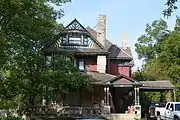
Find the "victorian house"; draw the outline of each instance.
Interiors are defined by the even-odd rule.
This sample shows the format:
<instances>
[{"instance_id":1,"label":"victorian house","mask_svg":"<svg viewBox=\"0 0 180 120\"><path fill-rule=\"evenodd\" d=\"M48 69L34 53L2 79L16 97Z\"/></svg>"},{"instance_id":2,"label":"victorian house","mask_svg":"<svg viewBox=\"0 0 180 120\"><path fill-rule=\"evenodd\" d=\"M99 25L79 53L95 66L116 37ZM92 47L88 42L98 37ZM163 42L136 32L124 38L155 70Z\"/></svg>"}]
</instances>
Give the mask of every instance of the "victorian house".
<instances>
[{"instance_id":1,"label":"victorian house","mask_svg":"<svg viewBox=\"0 0 180 120\"><path fill-rule=\"evenodd\" d=\"M111 107L111 112L118 113L123 113L127 110L128 106L130 106L138 102L138 98L134 96L134 89L139 83L135 81L131 78L131 68L133 67L134 63L131 51L129 47L127 47L126 37L123 33L122 40L122 46L120 47L112 42L106 38L106 15L99 15L98 17L97 30L90 27L85 27L75 19L68 25L64 29L64 31L59 34L59 38L55 46L57 48L53 50L46 51L46 54L57 54L62 51L73 52L75 56L75 60L74 65L78 68L80 72L84 72L86 74L90 76L96 80L92 83L93 85L93 91L89 91L83 90L72 92L69 94L64 102L64 106L91 106L94 104L99 104L97 105L103 104Z\"/></svg>"}]
</instances>

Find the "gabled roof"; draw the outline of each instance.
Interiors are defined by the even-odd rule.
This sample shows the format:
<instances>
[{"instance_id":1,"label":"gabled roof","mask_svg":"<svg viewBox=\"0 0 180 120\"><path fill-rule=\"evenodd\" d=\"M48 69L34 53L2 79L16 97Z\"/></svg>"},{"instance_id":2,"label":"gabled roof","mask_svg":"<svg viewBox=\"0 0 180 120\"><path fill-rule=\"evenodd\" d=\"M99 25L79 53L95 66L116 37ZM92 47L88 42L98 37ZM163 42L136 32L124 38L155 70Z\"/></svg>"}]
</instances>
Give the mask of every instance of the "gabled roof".
<instances>
[{"instance_id":1,"label":"gabled roof","mask_svg":"<svg viewBox=\"0 0 180 120\"><path fill-rule=\"evenodd\" d=\"M108 49L109 52L108 59L129 59L133 61L130 63L134 64L132 55L131 51L129 47L126 49L121 49L123 48L116 46L118 45L113 44L108 40L106 38L105 44L105 48ZM89 33L93 36L95 37L93 38L97 38L97 32L95 30L88 26L87 28L86 28Z\"/></svg>"},{"instance_id":2,"label":"gabled roof","mask_svg":"<svg viewBox=\"0 0 180 120\"><path fill-rule=\"evenodd\" d=\"M81 25L77 19L75 19L64 28L66 32L69 31L74 31L75 32L80 31L86 33L92 38L93 38L94 42L98 44L96 45L99 45L101 49L104 49L105 50L104 46L98 41L97 40L95 37L90 34L88 30Z\"/></svg>"},{"instance_id":3,"label":"gabled roof","mask_svg":"<svg viewBox=\"0 0 180 120\"><path fill-rule=\"evenodd\" d=\"M85 28L75 19L64 28L67 30L79 30L87 32Z\"/></svg>"},{"instance_id":4,"label":"gabled roof","mask_svg":"<svg viewBox=\"0 0 180 120\"><path fill-rule=\"evenodd\" d=\"M128 85L132 85L130 86L137 85L141 85L141 83L140 83L137 81L136 81L129 77L125 75L121 74L117 76L106 73L90 72L86 72L88 73L84 73L84 74L89 76L92 80L91 82L94 84L109 85L126 85L124 86Z\"/></svg>"},{"instance_id":5,"label":"gabled roof","mask_svg":"<svg viewBox=\"0 0 180 120\"><path fill-rule=\"evenodd\" d=\"M111 53L108 55L109 58L114 59L118 59L119 58L124 59L128 59L132 60L132 56L130 48L124 49L121 48L116 45L112 44L110 48L107 50Z\"/></svg>"},{"instance_id":6,"label":"gabled roof","mask_svg":"<svg viewBox=\"0 0 180 120\"><path fill-rule=\"evenodd\" d=\"M132 78L127 76L123 74L121 74L105 82L105 84L110 84L123 85L143 85L141 83L133 79Z\"/></svg>"},{"instance_id":7,"label":"gabled roof","mask_svg":"<svg viewBox=\"0 0 180 120\"><path fill-rule=\"evenodd\" d=\"M97 54L101 55L103 54L107 55L108 54L108 50L98 41L97 40L90 32L89 34L89 31L85 28L84 28L75 18L72 22L65 27L64 28L57 36L58 36L57 39L56 43L52 45L51 46L46 48L44 51L46 53L51 53L53 52L58 53L63 51L74 52L76 54L86 54L88 55L93 54ZM59 37L65 35L67 33L76 33L76 32L88 35L92 40L94 44L90 43L93 47L92 48L80 47L73 46L71 49L71 47L61 46L59 41L58 40Z\"/></svg>"}]
</instances>

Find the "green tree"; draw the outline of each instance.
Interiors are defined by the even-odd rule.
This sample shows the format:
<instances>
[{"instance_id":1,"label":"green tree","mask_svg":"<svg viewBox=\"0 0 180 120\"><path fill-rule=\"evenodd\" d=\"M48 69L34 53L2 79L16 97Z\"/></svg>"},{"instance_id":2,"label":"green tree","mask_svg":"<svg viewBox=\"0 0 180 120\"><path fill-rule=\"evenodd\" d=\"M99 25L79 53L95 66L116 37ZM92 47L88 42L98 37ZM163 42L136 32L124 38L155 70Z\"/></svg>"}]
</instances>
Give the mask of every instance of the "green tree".
<instances>
[{"instance_id":1,"label":"green tree","mask_svg":"<svg viewBox=\"0 0 180 120\"><path fill-rule=\"evenodd\" d=\"M61 63L61 66L56 64L56 69L53 70L47 69L43 50L47 47L54 44L57 40L56 33L62 29L62 25L56 23L56 19L62 17L63 11L60 9L57 11L53 9L52 4L56 5L60 7L62 3L68 2L70 0L40 0L36 1L18 0L0 0L0 39L1 43L0 48L1 52L0 57L1 57L0 64L1 75L0 88L1 101L6 108L11 107L15 105L22 105L23 102L25 106L26 105L34 105L41 102L43 96L49 97L49 90L59 90L58 92L66 93L72 89L77 89L83 86L87 85L86 77L82 77L82 75L73 67L71 62L67 62L64 58L70 56L65 53L60 54L63 56L57 58L57 64ZM56 95L59 93L53 93ZM9 102L4 102L5 101L11 101Z\"/></svg>"},{"instance_id":2,"label":"green tree","mask_svg":"<svg viewBox=\"0 0 180 120\"><path fill-rule=\"evenodd\" d=\"M152 59L156 58L156 56L160 49L159 45L163 38L164 37L168 35L169 33L168 29L166 28L168 27L166 22L162 19L158 20L155 20L151 25L147 24L145 30L145 34L142 35L137 39L137 43L135 45L135 51L137 52L139 60L140 59L144 59L146 61L150 59Z\"/></svg>"},{"instance_id":3,"label":"green tree","mask_svg":"<svg viewBox=\"0 0 180 120\"><path fill-rule=\"evenodd\" d=\"M180 73L179 75L180 69L180 58L179 54L180 50L180 44L179 25L179 18L177 18L176 23L176 25L173 31L170 32L159 40L160 41L155 42L155 48L157 49L153 49L153 52L157 53L155 55L154 53L150 59L148 58L143 66L141 73L144 76L145 80L170 80L175 86L179 88L179 79ZM180 95L178 94L177 95L178 100L180 99ZM141 53L137 53L140 54L141 56ZM149 45L147 44L146 44L147 46ZM145 57L147 56L142 56ZM180 92L176 92L178 93ZM136 76L137 78L137 75Z\"/></svg>"},{"instance_id":4,"label":"green tree","mask_svg":"<svg viewBox=\"0 0 180 120\"><path fill-rule=\"evenodd\" d=\"M179 80L180 76L179 72L180 70L180 55L179 57L180 51L180 37L179 32L173 31L175 32L172 32L170 36L163 42L162 47L162 51L159 55L159 58L158 58L161 62L167 66L169 77L170 75L172 79L173 78L177 80Z\"/></svg>"}]
</instances>

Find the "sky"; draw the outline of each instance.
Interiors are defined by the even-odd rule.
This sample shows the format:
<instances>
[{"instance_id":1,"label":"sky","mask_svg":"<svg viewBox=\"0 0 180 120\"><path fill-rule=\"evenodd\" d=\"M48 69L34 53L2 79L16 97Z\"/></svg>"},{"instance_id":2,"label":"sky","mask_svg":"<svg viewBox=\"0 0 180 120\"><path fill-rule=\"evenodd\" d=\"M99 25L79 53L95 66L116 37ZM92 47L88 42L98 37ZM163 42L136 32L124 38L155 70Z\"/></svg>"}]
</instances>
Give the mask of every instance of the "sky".
<instances>
[{"instance_id":1,"label":"sky","mask_svg":"<svg viewBox=\"0 0 180 120\"><path fill-rule=\"evenodd\" d=\"M133 67L133 71L136 71L139 66L140 68L142 64L142 60L138 60L137 54L135 51L135 46L134 46L137 41L137 38L144 33L144 30L147 23L151 24L154 20L158 20L162 18L166 20L169 26L169 29L172 29L175 23L175 19L176 17L175 13L170 17L168 19L164 18L162 12L165 7L165 4L164 6L166 0L73 0L69 3L63 4L61 7L64 11L65 16L58 20L59 23L63 23L65 26L71 22L75 18L85 27L89 26L93 28L97 25L97 16L100 14L105 14L106 16L106 35L107 39L111 41L113 43L119 45L117 46L121 46L121 34L125 31L127 36L128 46L131 48L133 56L135 62L135 66Z\"/></svg>"}]
</instances>

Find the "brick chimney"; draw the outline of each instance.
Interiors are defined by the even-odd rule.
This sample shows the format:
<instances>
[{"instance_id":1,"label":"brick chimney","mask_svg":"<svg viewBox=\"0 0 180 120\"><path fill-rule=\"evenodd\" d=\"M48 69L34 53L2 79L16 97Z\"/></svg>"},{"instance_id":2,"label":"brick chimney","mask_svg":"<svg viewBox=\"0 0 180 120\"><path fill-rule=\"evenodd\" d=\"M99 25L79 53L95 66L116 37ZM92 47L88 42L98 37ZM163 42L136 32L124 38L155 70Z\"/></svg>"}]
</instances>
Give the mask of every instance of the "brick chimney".
<instances>
[{"instance_id":1,"label":"brick chimney","mask_svg":"<svg viewBox=\"0 0 180 120\"><path fill-rule=\"evenodd\" d=\"M122 47L123 49L127 49L127 42L126 33L124 31L122 34Z\"/></svg>"},{"instance_id":2,"label":"brick chimney","mask_svg":"<svg viewBox=\"0 0 180 120\"><path fill-rule=\"evenodd\" d=\"M106 33L106 16L104 15L99 15L98 18L98 22L97 29L98 27L97 34L97 39L105 48ZM107 59L105 55L98 55L97 58L97 71L100 73L105 73L106 71Z\"/></svg>"},{"instance_id":3,"label":"brick chimney","mask_svg":"<svg viewBox=\"0 0 180 120\"><path fill-rule=\"evenodd\" d=\"M98 19L97 32L97 40L104 46L105 46L106 32L106 16L101 14L98 16Z\"/></svg>"}]
</instances>

